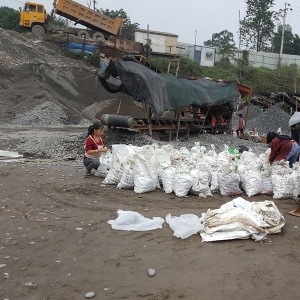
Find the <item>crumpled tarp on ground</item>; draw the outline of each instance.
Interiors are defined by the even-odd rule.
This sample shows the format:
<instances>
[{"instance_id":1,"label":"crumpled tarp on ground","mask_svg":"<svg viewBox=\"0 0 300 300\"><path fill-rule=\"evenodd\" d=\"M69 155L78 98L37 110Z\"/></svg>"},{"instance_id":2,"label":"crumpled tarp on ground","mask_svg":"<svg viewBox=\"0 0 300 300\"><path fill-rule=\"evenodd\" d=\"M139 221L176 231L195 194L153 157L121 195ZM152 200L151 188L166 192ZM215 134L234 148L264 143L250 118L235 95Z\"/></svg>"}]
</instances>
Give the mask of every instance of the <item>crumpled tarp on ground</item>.
<instances>
[{"instance_id":1,"label":"crumpled tarp on ground","mask_svg":"<svg viewBox=\"0 0 300 300\"><path fill-rule=\"evenodd\" d=\"M98 73L100 81L105 88L105 84L103 84L103 79L111 75L115 77L119 76L125 90L125 93L133 97L135 101L141 102L145 101L153 110L157 117L161 116L164 112L170 110L175 111L187 106L219 106L227 104L232 112L235 110L237 105L237 101L240 95L236 81L229 82L215 81L208 79L189 80L184 78L177 78L171 74L159 74L144 66L135 62L112 59L104 71Z\"/></svg>"}]
</instances>

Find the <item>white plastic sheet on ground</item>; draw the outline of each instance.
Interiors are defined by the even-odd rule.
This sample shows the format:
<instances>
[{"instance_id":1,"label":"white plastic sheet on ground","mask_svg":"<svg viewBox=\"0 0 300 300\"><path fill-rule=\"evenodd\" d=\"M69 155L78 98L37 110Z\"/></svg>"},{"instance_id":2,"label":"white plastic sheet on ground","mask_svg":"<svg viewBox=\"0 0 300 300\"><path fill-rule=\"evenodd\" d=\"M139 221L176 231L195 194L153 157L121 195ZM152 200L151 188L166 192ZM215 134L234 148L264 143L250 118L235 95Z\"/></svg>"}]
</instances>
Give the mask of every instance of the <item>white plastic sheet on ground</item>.
<instances>
[{"instance_id":1,"label":"white plastic sheet on ground","mask_svg":"<svg viewBox=\"0 0 300 300\"><path fill-rule=\"evenodd\" d=\"M0 150L0 157L6 157L15 158L22 157L24 156L17 153L19 152L14 152L10 151Z\"/></svg>"},{"instance_id":2,"label":"white plastic sheet on ground","mask_svg":"<svg viewBox=\"0 0 300 300\"><path fill-rule=\"evenodd\" d=\"M118 213L118 217L114 220L109 220L107 223L111 225L112 229L118 230L133 231L145 231L157 229L162 228L162 224L164 223L164 219L159 217L153 217L153 219L147 218L140 214L136 212L132 211L128 211L118 210L117 213Z\"/></svg>"},{"instance_id":3,"label":"white plastic sheet on ground","mask_svg":"<svg viewBox=\"0 0 300 300\"><path fill-rule=\"evenodd\" d=\"M201 220L199 217L193 214L188 214L182 215L179 217L172 217L169 213L166 217L166 221L174 232L174 236L178 238L185 239L198 232L203 229L204 226L202 225Z\"/></svg>"},{"instance_id":4,"label":"white plastic sheet on ground","mask_svg":"<svg viewBox=\"0 0 300 300\"><path fill-rule=\"evenodd\" d=\"M267 234L277 233L280 232L285 223L284 218L276 206L273 201L255 202L250 202L240 197L239 197L223 205L219 209L213 210L208 210L207 213L202 214L204 228L200 234L203 242L237 239L246 239L251 238L257 241L259 241L265 238Z\"/></svg>"}]
</instances>

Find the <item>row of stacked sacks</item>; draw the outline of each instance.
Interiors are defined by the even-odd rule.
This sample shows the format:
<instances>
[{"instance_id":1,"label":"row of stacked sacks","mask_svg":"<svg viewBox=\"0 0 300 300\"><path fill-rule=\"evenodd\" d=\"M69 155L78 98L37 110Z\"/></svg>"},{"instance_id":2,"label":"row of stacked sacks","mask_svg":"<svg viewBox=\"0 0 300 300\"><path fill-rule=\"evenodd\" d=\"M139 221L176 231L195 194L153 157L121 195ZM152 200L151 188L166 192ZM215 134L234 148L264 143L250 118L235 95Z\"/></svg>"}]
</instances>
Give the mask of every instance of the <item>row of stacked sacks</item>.
<instances>
[{"instance_id":1,"label":"row of stacked sacks","mask_svg":"<svg viewBox=\"0 0 300 300\"><path fill-rule=\"evenodd\" d=\"M174 193L178 197L183 197L189 194L205 197L210 196L217 192L224 196L237 196L245 192L248 197L260 194L271 195L275 198L297 198L300 193L300 164L296 163L293 169L289 168L288 163L283 161L271 164L268 161L270 149L259 156L250 150L241 153L236 149L231 149L225 144L223 150L218 155L213 144L209 150L197 143L189 151L187 148L175 149L171 144L160 147L156 144L139 147L128 145L113 145L109 169L103 182L107 185L116 185L121 189L132 189L137 193L145 193L161 187L165 193Z\"/></svg>"}]
</instances>

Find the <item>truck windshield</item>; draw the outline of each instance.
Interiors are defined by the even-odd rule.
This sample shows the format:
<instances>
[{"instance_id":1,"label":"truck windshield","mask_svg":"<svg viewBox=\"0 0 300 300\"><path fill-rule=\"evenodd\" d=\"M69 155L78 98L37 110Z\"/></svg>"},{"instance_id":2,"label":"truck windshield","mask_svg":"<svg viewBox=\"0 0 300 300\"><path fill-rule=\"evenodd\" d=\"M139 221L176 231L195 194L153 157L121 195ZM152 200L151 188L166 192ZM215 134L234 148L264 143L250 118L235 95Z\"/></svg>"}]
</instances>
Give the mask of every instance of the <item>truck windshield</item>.
<instances>
[{"instance_id":1,"label":"truck windshield","mask_svg":"<svg viewBox=\"0 0 300 300\"><path fill-rule=\"evenodd\" d=\"M24 10L24 11L29 12L36 12L36 7L37 6L33 5L26 4Z\"/></svg>"}]
</instances>

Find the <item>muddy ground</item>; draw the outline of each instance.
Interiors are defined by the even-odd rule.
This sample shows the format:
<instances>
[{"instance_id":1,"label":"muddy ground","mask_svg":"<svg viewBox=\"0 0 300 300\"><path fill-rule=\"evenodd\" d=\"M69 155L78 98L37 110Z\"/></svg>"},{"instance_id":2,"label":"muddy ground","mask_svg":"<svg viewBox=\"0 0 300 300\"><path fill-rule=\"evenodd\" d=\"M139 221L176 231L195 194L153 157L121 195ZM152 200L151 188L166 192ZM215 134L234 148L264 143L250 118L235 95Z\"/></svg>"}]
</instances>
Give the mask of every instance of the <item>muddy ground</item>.
<instances>
[{"instance_id":1,"label":"muddy ground","mask_svg":"<svg viewBox=\"0 0 300 300\"><path fill-rule=\"evenodd\" d=\"M80 164L74 165L64 162L58 164L9 162L5 164L2 160L0 164L1 225L0 264L1 268L0 299L62 299L84 299L84 294L91 291L96 293L95 299L260 299L299 299L300 236L300 219L287 213L296 208L297 204L291 199L273 200L287 221L281 233L269 236L269 240L260 243L253 240L239 240L203 243L198 234L184 240L176 238L167 224L161 229L145 232L113 231L107 221L117 218L117 209L136 211L147 217L158 216L164 218L169 213L175 216L190 213L200 216L210 208L215 209L234 198L215 195L211 198L200 199L195 196L179 198L159 190L145 194L136 194L130 190L118 190L115 186L109 187L101 186L102 178L84 178L84 170ZM258 196L248 199L244 193L243 198L253 201L271 200L271 196ZM149 268L156 269L155 277L149 277L147 273Z\"/></svg>"},{"instance_id":2,"label":"muddy ground","mask_svg":"<svg viewBox=\"0 0 300 300\"><path fill-rule=\"evenodd\" d=\"M37 159L62 157L84 151L81 142L76 143L76 134L85 133L86 127L99 111L116 114L121 101L120 115L138 116L142 111L131 103L132 99L121 94L108 94L95 79L92 68L78 61L65 57L61 50L46 42L37 41L31 34L26 35L0 30L0 150L18 151L35 162L0 162L0 299L49 300L85 299L86 292L95 292L95 299L141 299L150 300L173 299L279 299L298 299L300 281L299 276L300 258L300 218L289 215L288 212L297 208L296 202L290 199L273 200L286 220L286 224L280 234L272 235L262 243L251 240L238 240L208 243L203 243L198 234L184 240L176 238L167 224L162 229L146 232L113 231L107 221L117 218L117 209L136 211L147 217L164 217L170 212L174 217L189 213L199 215L209 209L215 209L234 198L215 194L213 198L200 199L195 196L179 198L159 190L145 194L136 194L130 190L118 190L115 186L109 187L101 186L102 178L84 178L85 171L79 160L51 163ZM270 196L258 196L248 199L244 193L243 198L252 201L272 200ZM154 277L148 277L148 271L151 267L157 271ZM58 132L69 140L55 139ZM75 124L73 129L64 125ZM78 124L84 126L81 132Z\"/></svg>"}]
</instances>

